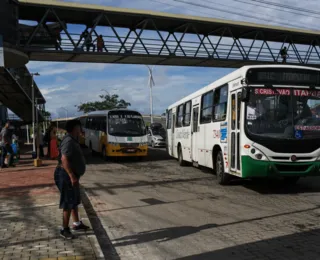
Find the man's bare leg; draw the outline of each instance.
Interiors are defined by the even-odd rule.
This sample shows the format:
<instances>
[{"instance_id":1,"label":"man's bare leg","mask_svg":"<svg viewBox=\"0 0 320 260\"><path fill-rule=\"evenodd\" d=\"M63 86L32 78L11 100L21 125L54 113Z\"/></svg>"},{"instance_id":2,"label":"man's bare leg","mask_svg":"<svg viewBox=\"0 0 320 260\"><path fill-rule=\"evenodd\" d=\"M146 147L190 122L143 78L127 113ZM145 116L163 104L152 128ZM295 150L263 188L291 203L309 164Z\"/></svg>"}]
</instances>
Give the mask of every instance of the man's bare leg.
<instances>
[{"instance_id":1,"label":"man's bare leg","mask_svg":"<svg viewBox=\"0 0 320 260\"><path fill-rule=\"evenodd\" d=\"M63 228L68 228L69 226L70 217L71 211L69 210L65 210L64 208L63 213Z\"/></svg>"},{"instance_id":2,"label":"man's bare leg","mask_svg":"<svg viewBox=\"0 0 320 260\"><path fill-rule=\"evenodd\" d=\"M85 230L89 229L89 227L83 224L79 217L78 207L75 208L71 210L71 211L73 222L73 229L76 230Z\"/></svg>"},{"instance_id":3,"label":"man's bare leg","mask_svg":"<svg viewBox=\"0 0 320 260\"><path fill-rule=\"evenodd\" d=\"M71 211L73 222L78 222L76 223L80 222L79 218L78 207L75 208L71 210Z\"/></svg>"},{"instance_id":4,"label":"man's bare leg","mask_svg":"<svg viewBox=\"0 0 320 260\"><path fill-rule=\"evenodd\" d=\"M64 209L63 212L63 228L60 232L60 236L61 236L65 239L73 239L74 237L72 233L70 231L69 227L69 223L71 212L72 211L68 209Z\"/></svg>"}]
</instances>

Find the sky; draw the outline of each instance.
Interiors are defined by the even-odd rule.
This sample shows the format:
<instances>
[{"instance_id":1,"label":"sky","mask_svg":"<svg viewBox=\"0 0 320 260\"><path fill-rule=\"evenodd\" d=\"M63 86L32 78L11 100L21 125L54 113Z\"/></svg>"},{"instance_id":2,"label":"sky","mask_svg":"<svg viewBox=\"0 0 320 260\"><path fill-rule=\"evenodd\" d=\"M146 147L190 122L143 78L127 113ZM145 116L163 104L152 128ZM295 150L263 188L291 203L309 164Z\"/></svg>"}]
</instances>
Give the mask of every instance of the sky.
<instances>
[{"instance_id":1,"label":"sky","mask_svg":"<svg viewBox=\"0 0 320 260\"><path fill-rule=\"evenodd\" d=\"M106 91L111 94L116 94L132 104L131 108L139 110L142 114L150 114L148 79L148 71L146 66L142 65L101 64L79 63L45 62L31 62L26 65L31 72L39 72L41 76L35 78L37 84L47 101L46 109L52 113L53 117L65 117L67 112L69 117L78 115L76 106L82 103L99 100L99 96ZM301 8L313 10L319 10L320 2L316 0L299 1L295 0L223 0L176 0L67 0L73 2L86 3L110 6L149 10L226 19L230 20L251 22L313 29L317 29L318 19L320 19L320 11L302 12ZM153 98L154 114L162 114L169 105L199 89L204 86L233 71L233 69L227 68L171 67L167 66L155 66L153 71L155 84L153 88ZM83 28L75 26L68 26L68 30L79 34ZM290 5L297 10L290 10L278 5Z\"/></svg>"}]
</instances>

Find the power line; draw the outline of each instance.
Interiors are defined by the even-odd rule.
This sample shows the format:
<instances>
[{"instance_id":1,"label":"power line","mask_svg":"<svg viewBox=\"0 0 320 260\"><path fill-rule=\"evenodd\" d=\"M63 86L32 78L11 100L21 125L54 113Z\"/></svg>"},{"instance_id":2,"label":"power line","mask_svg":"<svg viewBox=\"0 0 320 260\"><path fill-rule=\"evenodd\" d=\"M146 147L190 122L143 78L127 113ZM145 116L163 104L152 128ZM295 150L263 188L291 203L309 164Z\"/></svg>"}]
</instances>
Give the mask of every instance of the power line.
<instances>
[{"instance_id":1,"label":"power line","mask_svg":"<svg viewBox=\"0 0 320 260\"><path fill-rule=\"evenodd\" d=\"M251 0L249 1L263 3L269 5L285 8L292 10L294 10L302 12L311 13L320 15L320 12L315 11L310 9L307 9L299 7L295 7L288 5L283 4L279 4L274 2L262 0Z\"/></svg>"},{"instance_id":2,"label":"power line","mask_svg":"<svg viewBox=\"0 0 320 260\"><path fill-rule=\"evenodd\" d=\"M167 2L163 2L159 0L151 0L151 1L160 3L166 5L168 5L174 7L186 9L186 10L191 11L194 13L200 13L208 15L210 15L210 17L212 17L212 13L200 11L197 10L196 12L194 9L188 8L184 6L178 5L174 5ZM222 19L226 19L225 16L215 16ZM150 0L145 0L148 1Z\"/></svg>"},{"instance_id":3,"label":"power line","mask_svg":"<svg viewBox=\"0 0 320 260\"><path fill-rule=\"evenodd\" d=\"M269 15L263 14L265 13L257 12L255 10L254 14L258 14L270 17L270 18L274 18L279 19L279 16L271 15L267 14ZM300 26L300 24L298 24L293 21L286 19L285 21L291 22L290 23L290 25ZM233 7L229 5L223 4L219 2L218 5L220 6L224 6L229 8L233 8ZM236 10L241 11L241 10L246 12L250 11L249 10L237 7ZM211 0L206 0L207 2L217 4L215 1ZM254 4L253 4L251 5L258 6ZM320 19L320 17L316 17L319 19ZM301 13L300 15L302 15Z\"/></svg>"},{"instance_id":4,"label":"power line","mask_svg":"<svg viewBox=\"0 0 320 260\"><path fill-rule=\"evenodd\" d=\"M247 2L251 0L230 0L232 1L246 4L248 5L257 6L265 8L282 12L296 14L296 15L305 16L305 14L303 14L300 12L298 12L290 10L284 10L283 8L279 8L272 6L267 6L269 5L265 3L261 3L264 5L260 5L256 3ZM320 16L308 15L309 17L320 18Z\"/></svg>"},{"instance_id":5,"label":"power line","mask_svg":"<svg viewBox=\"0 0 320 260\"><path fill-rule=\"evenodd\" d=\"M220 8L209 6L201 4L188 2L189 1L179 0L172 0L174 1L183 3L199 7L203 8L210 9L218 11L223 12L240 16L244 16L243 15L242 13L236 13L238 12L228 10L228 11L225 10ZM258 16L250 15L249 14L245 16L252 19L256 19L260 21L265 21L269 23L271 21ZM285 23L283 22L280 24L292 27L292 24L290 23ZM298 27L305 29L309 29L310 31L310 27L306 27L300 26Z\"/></svg>"}]
</instances>

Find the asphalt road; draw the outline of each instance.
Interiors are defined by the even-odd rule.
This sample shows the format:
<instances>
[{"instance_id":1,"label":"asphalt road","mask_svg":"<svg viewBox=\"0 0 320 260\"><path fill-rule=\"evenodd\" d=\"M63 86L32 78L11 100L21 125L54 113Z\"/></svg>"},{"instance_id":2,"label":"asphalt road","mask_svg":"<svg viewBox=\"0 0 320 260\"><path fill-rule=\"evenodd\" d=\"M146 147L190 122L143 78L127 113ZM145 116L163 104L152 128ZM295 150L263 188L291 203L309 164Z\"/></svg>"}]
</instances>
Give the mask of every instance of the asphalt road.
<instances>
[{"instance_id":1,"label":"asphalt road","mask_svg":"<svg viewBox=\"0 0 320 260\"><path fill-rule=\"evenodd\" d=\"M164 259L196 260L201 259L234 260L295 259L320 259L319 229L320 203L320 178L301 179L296 186L286 187L279 183L264 181L237 181L229 186L219 186L210 171L191 167L180 167L176 161L168 157L164 149L150 149L150 156L143 161L129 160L114 162L105 162L97 157L88 157L88 170L82 182L92 206L92 210L101 226L97 226L101 243L110 254L107 259L145 259L149 260Z\"/></svg>"}]
</instances>

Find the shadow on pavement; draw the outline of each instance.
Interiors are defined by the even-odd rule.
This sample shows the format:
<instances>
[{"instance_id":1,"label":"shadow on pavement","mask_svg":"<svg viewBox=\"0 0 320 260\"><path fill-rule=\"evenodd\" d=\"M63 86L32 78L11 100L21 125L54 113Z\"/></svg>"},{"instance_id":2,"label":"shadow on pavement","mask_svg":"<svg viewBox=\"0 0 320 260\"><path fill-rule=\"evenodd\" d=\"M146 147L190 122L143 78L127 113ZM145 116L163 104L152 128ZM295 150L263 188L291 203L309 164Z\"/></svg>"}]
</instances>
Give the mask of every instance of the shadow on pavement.
<instances>
[{"instance_id":1,"label":"shadow on pavement","mask_svg":"<svg viewBox=\"0 0 320 260\"><path fill-rule=\"evenodd\" d=\"M231 222L226 223L217 225L218 224L208 224L197 227L191 226L186 226L174 227L159 229L143 232L133 235L127 236L113 240L115 246L126 246L130 245L150 242L152 241L163 242L194 234L203 230L208 229L220 227L231 226L243 223L248 223L277 217L290 215L300 213L309 212L320 209L320 206L309 208L310 209L299 210L283 213L268 215L260 217L242 220ZM301 226L301 229L307 228L307 226ZM320 235L320 230L317 230L318 236ZM314 238L310 241L314 241L315 237ZM215 258L207 258L209 259L213 259ZM195 258L189 258L192 259L197 259ZM202 259L207 259L206 257ZM217 259L221 258L216 258Z\"/></svg>"},{"instance_id":2,"label":"shadow on pavement","mask_svg":"<svg viewBox=\"0 0 320 260\"><path fill-rule=\"evenodd\" d=\"M320 177L310 177L308 178L304 178L300 180L295 184L287 184L280 180L257 179L255 180L238 180L233 183L233 185L241 185L246 188L252 190L261 194L274 194L281 195L305 193L316 193L320 192Z\"/></svg>"},{"instance_id":3,"label":"shadow on pavement","mask_svg":"<svg viewBox=\"0 0 320 260\"><path fill-rule=\"evenodd\" d=\"M167 228L153 230L139 233L135 235L127 236L117 239L113 240L114 244L116 247L120 246L124 246L143 243L152 242L150 241L164 242L190 235L197 233L203 230L213 228L218 226L215 224L207 224L200 226L196 227L192 226L183 226Z\"/></svg>"},{"instance_id":4,"label":"shadow on pavement","mask_svg":"<svg viewBox=\"0 0 320 260\"><path fill-rule=\"evenodd\" d=\"M99 190L103 190L107 191L111 195L117 194L111 190L116 189L123 189L139 187L146 186L152 186L170 184L178 183L191 182L199 181L204 180L209 180L213 178L211 177L200 177L198 178L178 179L171 180L153 181L139 181L132 183L112 185L105 186L99 183L95 183L93 184L97 187L93 188L87 188L85 189L89 191L94 190L92 191Z\"/></svg>"},{"instance_id":5,"label":"shadow on pavement","mask_svg":"<svg viewBox=\"0 0 320 260\"><path fill-rule=\"evenodd\" d=\"M100 220L89 199L86 193L83 189L81 189L82 201L92 227L97 238L101 249L102 249L105 259L114 260L120 260L120 257L111 242L109 237Z\"/></svg>"},{"instance_id":6,"label":"shadow on pavement","mask_svg":"<svg viewBox=\"0 0 320 260\"><path fill-rule=\"evenodd\" d=\"M320 259L319 247L317 243L320 232L319 228L318 229L310 230L299 233L267 239L256 242L239 245L223 249L178 258L175 260L201 260L224 259L232 260L249 259L257 259L255 260L269 259Z\"/></svg>"}]
</instances>

